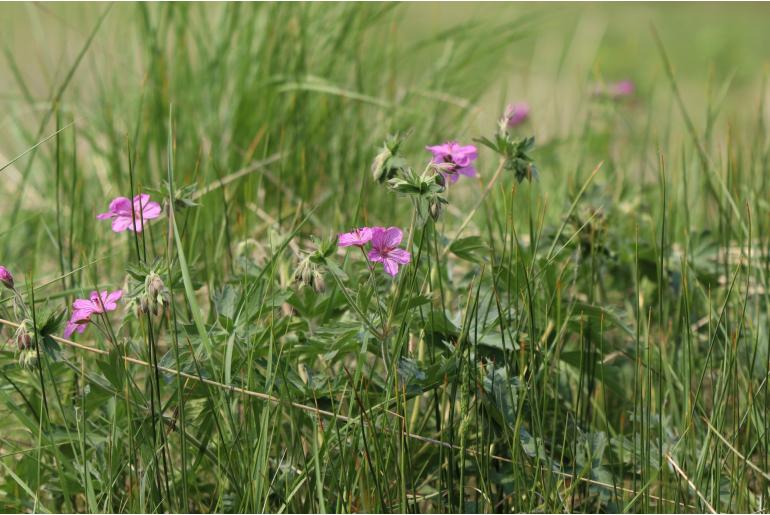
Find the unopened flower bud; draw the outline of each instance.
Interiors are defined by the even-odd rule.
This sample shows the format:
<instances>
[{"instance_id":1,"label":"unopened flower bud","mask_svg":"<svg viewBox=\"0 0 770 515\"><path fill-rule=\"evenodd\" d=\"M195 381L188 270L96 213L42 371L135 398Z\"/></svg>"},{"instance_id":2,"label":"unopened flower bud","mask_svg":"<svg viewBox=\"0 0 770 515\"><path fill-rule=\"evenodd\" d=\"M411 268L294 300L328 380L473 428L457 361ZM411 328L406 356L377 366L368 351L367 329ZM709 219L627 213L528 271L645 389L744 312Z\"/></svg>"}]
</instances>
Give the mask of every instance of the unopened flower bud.
<instances>
[{"instance_id":1,"label":"unopened flower bud","mask_svg":"<svg viewBox=\"0 0 770 515\"><path fill-rule=\"evenodd\" d=\"M152 272L145 278L145 286L147 293L150 298L156 297L162 293L165 288L163 281L157 273Z\"/></svg>"},{"instance_id":2,"label":"unopened flower bud","mask_svg":"<svg viewBox=\"0 0 770 515\"><path fill-rule=\"evenodd\" d=\"M139 297L139 298L137 306L138 312L140 315L149 313L149 304L148 299L146 295L143 295Z\"/></svg>"},{"instance_id":3,"label":"unopened flower bud","mask_svg":"<svg viewBox=\"0 0 770 515\"><path fill-rule=\"evenodd\" d=\"M0 281L6 288L10 289L14 289L14 280L12 275L8 269L4 266L0 266Z\"/></svg>"},{"instance_id":4,"label":"unopened flower bud","mask_svg":"<svg viewBox=\"0 0 770 515\"><path fill-rule=\"evenodd\" d=\"M438 201L434 201L429 204L429 211L430 215L434 221L437 221L443 211L443 204Z\"/></svg>"},{"instance_id":5,"label":"unopened flower bud","mask_svg":"<svg viewBox=\"0 0 770 515\"><path fill-rule=\"evenodd\" d=\"M380 151L374 159L371 168L373 179L379 183L383 183L395 177L399 172L408 168L406 163L403 158L399 155L399 149L405 137L397 134L388 137Z\"/></svg>"},{"instance_id":6,"label":"unopened flower bud","mask_svg":"<svg viewBox=\"0 0 770 515\"><path fill-rule=\"evenodd\" d=\"M311 260L313 254L309 254L299 262L294 274L294 281L299 284L300 288L305 287L310 287L318 293L324 291L325 287L325 281L322 273L316 265Z\"/></svg>"},{"instance_id":7,"label":"unopened flower bud","mask_svg":"<svg viewBox=\"0 0 770 515\"><path fill-rule=\"evenodd\" d=\"M30 320L24 319L17 329L14 335L14 341L19 351L27 350L33 348L34 332L30 331L29 328L32 324Z\"/></svg>"},{"instance_id":8,"label":"unopened flower bud","mask_svg":"<svg viewBox=\"0 0 770 515\"><path fill-rule=\"evenodd\" d=\"M302 286L309 286L312 281L312 272L310 260L306 257L300 261L294 274L294 281L298 283Z\"/></svg>"},{"instance_id":9,"label":"unopened flower bud","mask_svg":"<svg viewBox=\"0 0 770 515\"><path fill-rule=\"evenodd\" d=\"M151 272L145 279L145 293L139 296L139 308L142 313L146 314L150 313L154 316L159 316L170 302L170 294L160 276L156 272Z\"/></svg>"}]
</instances>

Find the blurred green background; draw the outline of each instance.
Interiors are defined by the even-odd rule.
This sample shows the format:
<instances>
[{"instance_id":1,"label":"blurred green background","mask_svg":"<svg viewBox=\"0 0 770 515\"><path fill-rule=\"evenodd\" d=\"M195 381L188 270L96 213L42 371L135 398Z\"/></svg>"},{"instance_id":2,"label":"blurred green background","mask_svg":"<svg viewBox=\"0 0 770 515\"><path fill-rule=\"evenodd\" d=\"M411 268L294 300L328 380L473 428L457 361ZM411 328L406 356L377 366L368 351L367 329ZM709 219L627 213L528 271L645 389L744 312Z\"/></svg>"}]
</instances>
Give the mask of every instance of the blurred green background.
<instances>
[{"instance_id":1,"label":"blurred green background","mask_svg":"<svg viewBox=\"0 0 770 515\"><path fill-rule=\"evenodd\" d=\"M498 3L468 2L448 3L428 2L401 5L385 26L403 45L443 33L445 41L452 41L452 27L469 24L482 25L490 36L515 24L524 28L520 40L505 53L497 68L478 78L492 85L504 81L509 83L509 92L518 97L535 97L533 101L547 103L561 84L551 81L560 73L565 83L574 71L587 77L599 72L607 77L630 77L645 88L652 88L661 77L660 61L650 31L653 25L660 32L683 86L693 95L705 96L703 85L712 72L719 81L731 79L736 93L756 93L768 62L767 24L770 20L770 5L763 3L722 2L654 3ZM17 58L37 94L44 95L50 89L50 80L62 72L67 58L75 55L106 4L102 3L2 3L0 14L5 21L0 37L0 44ZM125 72L121 65L131 60L133 29L137 9L132 4L117 4L97 37L89 59L92 65ZM0 90L4 103L20 94L6 62L1 62ZM403 64L408 67L428 66L443 53L438 45L430 51L422 52ZM212 17L221 16L222 6L207 4L193 7ZM128 85L142 78L129 75L122 78ZM732 107L740 108L737 97Z\"/></svg>"}]
</instances>

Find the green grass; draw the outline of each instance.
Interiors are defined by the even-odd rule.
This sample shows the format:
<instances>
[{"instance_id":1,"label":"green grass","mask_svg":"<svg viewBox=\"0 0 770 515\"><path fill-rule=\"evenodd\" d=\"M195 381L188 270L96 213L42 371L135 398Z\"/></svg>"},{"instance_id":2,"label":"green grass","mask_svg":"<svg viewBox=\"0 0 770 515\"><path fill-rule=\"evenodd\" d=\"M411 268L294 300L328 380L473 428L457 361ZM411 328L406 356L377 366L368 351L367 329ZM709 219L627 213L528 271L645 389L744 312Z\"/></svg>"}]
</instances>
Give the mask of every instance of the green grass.
<instances>
[{"instance_id":1,"label":"green grass","mask_svg":"<svg viewBox=\"0 0 770 515\"><path fill-rule=\"evenodd\" d=\"M766 57L763 48L765 5L604 5L206 4L18 4L0 7L0 16L16 21L0 38L5 60L0 66L0 263L13 272L18 295L5 288L0 295L0 405L0 512L709 512L766 512L769 492L770 265ZM443 193L449 202L437 220L425 215L426 199L375 181L370 166L390 134L407 134L399 151L417 180L429 161L425 145L494 137L506 101L531 102L531 120L513 131L514 141L534 134L538 179L519 182L498 154L479 143L478 179L462 178ZM393 280L354 249L336 249L336 234L364 225L401 226L412 261ZM108 222L95 220L113 197L148 192L166 208L142 233L112 233ZM125 289L118 311L95 317L84 334L60 338L73 301L96 289ZM626 78L638 85L633 98L612 101L591 95L595 86ZM167 287L155 317L137 308L156 275ZM23 323L31 344L20 351L16 327Z\"/></svg>"}]
</instances>

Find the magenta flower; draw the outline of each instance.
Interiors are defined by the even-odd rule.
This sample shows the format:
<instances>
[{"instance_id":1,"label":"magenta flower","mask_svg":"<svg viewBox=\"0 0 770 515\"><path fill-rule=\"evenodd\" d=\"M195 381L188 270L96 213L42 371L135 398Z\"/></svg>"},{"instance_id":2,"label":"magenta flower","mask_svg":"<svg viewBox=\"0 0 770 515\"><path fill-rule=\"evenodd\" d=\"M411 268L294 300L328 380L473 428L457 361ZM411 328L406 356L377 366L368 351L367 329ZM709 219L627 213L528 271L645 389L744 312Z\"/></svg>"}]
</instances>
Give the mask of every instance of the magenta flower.
<instances>
[{"instance_id":1,"label":"magenta flower","mask_svg":"<svg viewBox=\"0 0 770 515\"><path fill-rule=\"evenodd\" d=\"M452 182L456 182L459 175L471 177L476 177L477 173L471 162L478 158L477 148L472 145L463 146L454 141L450 141L442 145L428 146L425 148L432 153L434 163L449 163L452 165L445 173Z\"/></svg>"},{"instance_id":2,"label":"magenta flower","mask_svg":"<svg viewBox=\"0 0 770 515\"><path fill-rule=\"evenodd\" d=\"M633 81L629 80L623 80L610 84L609 91L611 96L615 98L626 97L633 95L635 91L635 85Z\"/></svg>"},{"instance_id":3,"label":"magenta flower","mask_svg":"<svg viewBox=\"0 0 770 515\"><path fill-rule=\"evenodd\" d=\"M8 269L4 266L0 266L0 281L6 288L10 289L14 289L14 280L12 275Z\"/></svg>"},{"instance_id":4,"label":"magenta flower","mask_svg":"<svg viewBox=\"0 0 770 515\"><path fill-rule=\"evenodd\" d=\"M83 333L94 314L100 314L117 309L117 302L122 296L122 290L118 290L111 293L105 290L101 292L92 291L88 299L76 299L73 304L73 310L72 315L65 328L64 337L69 338L74 332Z\"/></svg>"},{"instance_id":5,"label":"magenta flower","mask_svg":"<svg viewBox=\"0 0 770 515\"><path fill-rule=\"evenodd\" d=\"M529 105L525 102L520 102L513 104L508 104L504 113L504 120L507 128L513 128L523 123L528 119L530 111Z\"/></svg>"},{"instance_id":6,"label":"magenta flower","mask_svg":"<svg viewBox=\"0 0 770 515\"><path fill-rule=\"evenodd\" d=\"M340 247L357 246L362 247L368 243L372 238L372 229L368 227L364 227L353 230L352 232L344 233L338 235L338 246Z\"/></svg>"},{"instance_id":7,"label":"magenta flower","mask_svg":"<svg viewBox=\"0 0 770 515\"><path fill-rule=\"evenodd\" d=\"M122 232L128 229L132 231L141 232L146 221L160 217L161 211L161 206L156 202L150 201L150 196L147 194L139 194L133 198L133 207L131 201L125 197L117 197L110 204L108 212L97 215L97 219L101 220L108 219L113 219L112 228L113 232Z\"/></svg>"},{"instance_id":8,"label":"magenta flower","mask_svg":"<svg viewBox=\"0 0 770 515\"><path fill-rule=\"evenodd\" d=\"M385 228L381 227L374 227L372 231L371 243L372 247L368 254L368 258L374 262L381 262L386 273L395 276L398 272L400 265L404 265L409 263L411 259L410 253L407 251L398 247L401 242L403 235L401 229L394 227Z\"/></svg>"}]
</instances>

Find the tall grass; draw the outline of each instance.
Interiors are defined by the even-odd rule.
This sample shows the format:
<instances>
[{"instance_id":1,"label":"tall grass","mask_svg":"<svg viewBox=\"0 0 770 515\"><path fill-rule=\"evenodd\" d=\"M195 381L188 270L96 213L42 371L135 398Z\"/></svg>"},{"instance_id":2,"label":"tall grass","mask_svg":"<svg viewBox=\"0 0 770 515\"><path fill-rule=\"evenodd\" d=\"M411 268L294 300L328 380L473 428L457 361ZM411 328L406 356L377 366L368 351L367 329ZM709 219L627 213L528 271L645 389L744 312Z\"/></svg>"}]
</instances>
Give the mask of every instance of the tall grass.
<instances>
[{"instance_id":1,"label":"tall grass","mask_svg":"<svg viewBox=\"0 0 770 515\"><path fill-rule=\"evenodd\" d=\"M410 30L416 7L379 4L101 4L83 10L81 33L46 85L45 96L12 44L4 54L13 87L3 125L1 259L15 277L18 295L4 288L0 308L5 344L0 350L0 507L1 511L235 512L765 511L770 488L768 291L766 84L760 70L752 76L754 120L724 116L735 86L716 75L696 88L706 101L695 103L691 77L683 84L668 30L644 32L656 81L640 79L633 99L592 96L592 87L613 81L565 49L550 61L529 61L533 81L571 82L568 95L543 104L511 137L538 136L532 155L540 177L519 182L502 157L479 143L479 179L462 178L445 191L449 203L439 217L426 216L419 196L399 193L373 179L371 165L389 134L406 135L400 152L418 176L429 161L424 146L454 139L492 138L509 91L505 69L515 55L550 55L552 47L538 47L537 31L553 22L554 10L500 10L500 19L458 19L439 30ZM412 261L392 280L357 251L336 249L336 234L364 225L401 226ZM131 196L146 191L164 205L164 216L139 232L114 233L96 217L114 196ZM98 316L83 335L62 339L59 317L90 290L125 290L121 310ZM139 303L156 275L167 289L154 316ZM576 46L597 58L586 30L594 28L588 16L574 26ZM34 345L20 351L16 330L23 323Z\"/></svg>"}]
</instances>

